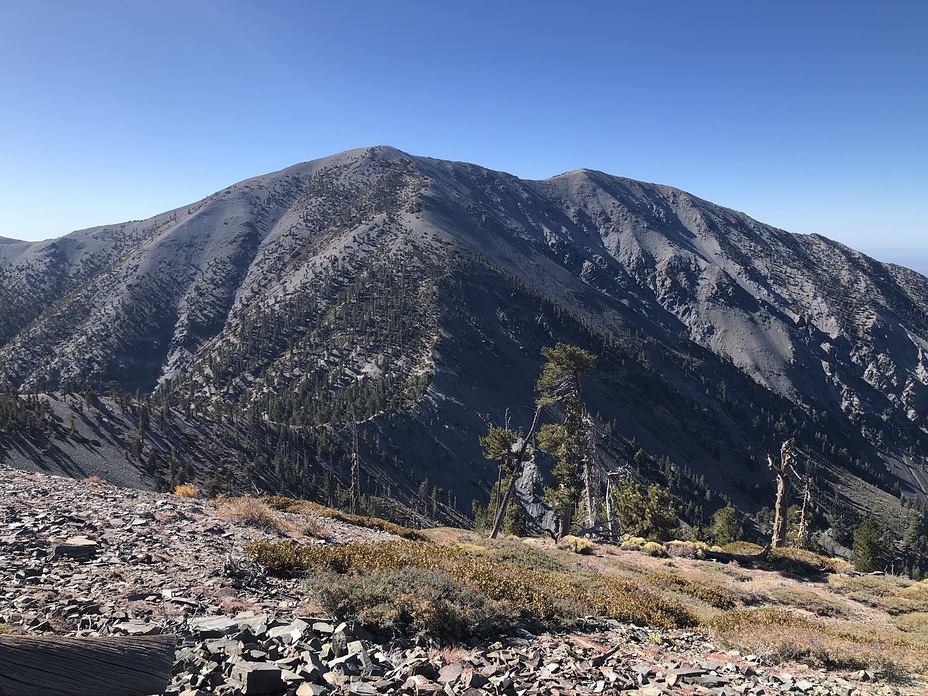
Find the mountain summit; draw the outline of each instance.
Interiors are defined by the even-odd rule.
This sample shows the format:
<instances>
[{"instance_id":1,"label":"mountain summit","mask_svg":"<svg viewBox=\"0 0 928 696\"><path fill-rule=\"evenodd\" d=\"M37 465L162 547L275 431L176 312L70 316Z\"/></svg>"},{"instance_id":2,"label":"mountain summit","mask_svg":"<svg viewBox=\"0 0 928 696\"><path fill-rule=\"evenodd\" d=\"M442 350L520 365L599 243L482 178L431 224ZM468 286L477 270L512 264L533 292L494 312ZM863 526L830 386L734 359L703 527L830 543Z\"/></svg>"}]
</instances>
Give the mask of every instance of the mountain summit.
<instances>
[{"instance_id":1,"label":"mountain summit","mask_svg":"<svg viewBox=\"0 0 928 696\"><path fill-rule=\"evenodd\" d=\"M533 182L473 165L412 156L387 146L355 150L240 182L201 201L145 220L78 231L53 241L0 243L0 380L17 390L66 393L90 390L136 394L130 413L135 428L138 404L146 404L145 432L126 455L150 482L165 475L160 468L192 441L191 427L216 441L201 449L218 476L247 476L263 487L300 492L344 485L352 429L358 433L365 491L402 497L423 507L468 510L471 499L483 497L497 475L476 441L492 422L528 427L543 346L570 342L600 356L585 393L595 419L602 469L629 468L644 479L659 480L691 503L691 523L705 522L718 492L750 512L772 503L765 456L788 437L797 437L825 516L841 507L892 512L901 496L925 498L928 493L928 279L905 268L881 263L824 237L791 234L678 190L584 169ZM7 434L0 441L14 459L36 460ZM186 438L169 438L171 423L182 423Z\"/></svg>"}]
</instances>

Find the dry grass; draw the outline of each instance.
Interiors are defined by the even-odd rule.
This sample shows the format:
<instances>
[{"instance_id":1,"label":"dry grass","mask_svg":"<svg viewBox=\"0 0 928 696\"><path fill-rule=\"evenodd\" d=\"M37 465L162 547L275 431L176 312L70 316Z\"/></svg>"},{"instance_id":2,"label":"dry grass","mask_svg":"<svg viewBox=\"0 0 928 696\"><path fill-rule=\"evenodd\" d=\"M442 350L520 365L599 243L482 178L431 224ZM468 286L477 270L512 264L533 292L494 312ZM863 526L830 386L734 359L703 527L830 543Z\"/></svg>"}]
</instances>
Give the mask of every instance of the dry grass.
<instances>
[{"instance_id":1,"label":"dry grass","mask_svg":"<svg viewBox=\"0 0 928 696\"><path fill-rule=\"evenodd\" d=\"M175 487L174 494L178 496L190 498L195 498L200 497L201 491L195 484L189 483L185 483Z\"/></svg>"},{"instance_id":2,"label":"dry grass","mask_svg":"<svg viewBox=\"0 0 928 696\"><path fill-rule=\"evenodd\" d=\"M849 617L851 612L845 604L825 596L817 592L791 584L774 587L769 590L770 597L777 603L806 611L821 617L828 617L845 618Z\"/></svg>"},{"instance_id":3,"label":"dry grass","mask_svg":"<svg viewBox=\"0 0 928 696\"><path fill-rule=\"evenodd\" d=\"M907 639L880 633L876 630L848 622L829 624L822 621L805 618L786 610L763 608L764 609L733 611L719 616L709 622L708 627L718 641L726 646L759 655L771 662L795 661L826 669L867 669L895 679L906 673L921 673L928 669L928 654L923 641Z\"/></svg>"},{"instance_id":4,"label":"dry grass","mask_svg":"<svg viewBox=\"0 0 928 696\"><path fill-rule=\"evenodd\" d=\"M434 596L433 587L442 587L453 595L452 581L463 587L456 596L465 597L466 591L473 591L493 602L501 602L508 607L511 616L529 625L558 626L570 623L585 615L597 614L632 623L668 628L694 626L697 622L695 615L674 598L654 591L639 582L598 573L528 569L525 565L537 565L530 548L517 551L518 541L501 553L481 548L476 553L465 545L446 547L428 543L403 541L339 547L302 547L285 543L257 542L250 547L251 556L274 573L286 574L311 571L316 578L325 573L328 585L336 584L336 595L327 594L325 604L340 607L341 617L369 621L374 617L369 611L363 617L353 597L368 596L369 601L387 605L386 596L399 603L403 598L395 594L397 572L403 577L407 590L421 581L424 595ZM407 618L419 632L425 630L426 624ZM378 619L382 624L394 616L387 611ZM454 618L455 633L463 632ZM482 607L494 610L496 606L483 603ZM349 578L334 581L334 575ZM453 615L467 615L463 609ZM444 606L445 616L451 610Z\"/></svg>"},{"instance_id":5,"label":"dry grass","mask_svg":"<svg viewBox=\"0 0 928 696\"><path fill-rule=\"evenodd\" d=\"M266 531L283 532L287 530L287 526L275 513L269 506L260 500L253 497L245 496L237 498L227 499L223 501L217 513L218 515L232 520L239 523Z\"/></svg>"},{"instance_id":6,"label":"dry grass","mask_svg":"<svg viewBox=\"0 0 928 696\"><path fill-rule=\"evenodd\" d=\"M841 559L824 556L802 549L786 547L770 549L767 559L768 563L776 569L800 575L809 575L825 573L838 573L849 574L853 572L853 566Z\"/></svg>"},{"instance_id":7,"label":"dry grass","mask_svg":"<svg viewBox=\"0 0 928 696\"><path fill-rule=\"evenodd\" d=\"M669 572L661 572L648 575L645 580L659 587L678 592L694 598L714 608L725 610L734 608L737 603L737 597L733 592L718 586L692 580L685 578L680 575Z\"/></svg>"},{"instance_id":8,"label":"dry grass","mask_svg":"<svg viewBox=\"0 0 928 696\"><path fill-rule=\"evenodd\" d=\"M343 512L310 501L293 499L282 496L269 496L262 499L265 503L278 510L291 513L309 512L321 517L326 517L362 527L386 532L409 540L426 541L427 537L420 532L377 517L370 517Z\"/></svg>"},{"instance_id":9,"label":"dry grass","mask_svg":"<svg viewBox=\"0 0 928 696\"><path fill-rule=\"evenodd\" d=\"M928 586L905 578L894 576L866 576L829 578L829 585L834 591L866 606L875 608L885 612L891 616L928 612Z\"/></svg>"},{"instance_id":10,"label":"dry grass","mask_svg":"<svg viewBox=\"0 0 928 696\"><path fill-rule=\"evenodd\" d=\"M637 551L624 551L608 544L597 544L592 555L579 556L546 540L486 539L464 530L439 529L426 532L435 543L401 541L333 548L268 542L251 546L252 555L275 573L307 573L317 579L311 596L344 619L369 622L387 632L436 636L442 633L463 637L503 629L509 621L544 628L561 628L589 615L605 616L640 625L689 627L699 624L712 633L721 645L760 655L771 663L797 661L826 669L867 669L888 679L928 670L928 584L884 576L852 577L833 572L846 567L836 560L788 549L771 563L742 566L689 558L689 549L668 559L643 554L644 543L626 539Z\"/></svg>"},{"instance_id":11,"label":"dry grass","mask_svg":"<svg viewBox=\"0 0 928 696\"><path fill-rule=\"evenodd\" d=\"M294 520L290 522L291 530L298 534L317 539L329 539L329 533L325 524L321 521L319 517L311 513L302 513Z\"/></svg>"}]
</instances>

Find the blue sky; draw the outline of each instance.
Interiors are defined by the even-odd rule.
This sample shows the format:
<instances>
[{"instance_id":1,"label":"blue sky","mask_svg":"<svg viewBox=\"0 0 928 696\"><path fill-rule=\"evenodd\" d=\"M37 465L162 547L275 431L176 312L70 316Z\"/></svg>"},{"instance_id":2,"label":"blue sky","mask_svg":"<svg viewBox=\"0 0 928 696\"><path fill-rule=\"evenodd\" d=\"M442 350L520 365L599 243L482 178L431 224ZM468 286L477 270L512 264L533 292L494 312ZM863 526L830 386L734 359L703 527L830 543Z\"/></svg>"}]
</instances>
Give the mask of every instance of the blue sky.
<instances>
[{"instance_id":1,"label":"blue sky","mask_svg":"<svg viewBox=\"0 0 928 696\"><path fill-rule=\"evenodd\" d=\"M886 260L898 261L928 271L928 2L653 0L567 3L538 0L255 2L231 0L0 0L0 236L30 240L58 236L78 228L146 217L193 201L242 179L355 147L386 143L415 154L473 162L528 178L543 178L582 167L675 186L793 232L822 234Z\"/></svg>"}]
</instances>

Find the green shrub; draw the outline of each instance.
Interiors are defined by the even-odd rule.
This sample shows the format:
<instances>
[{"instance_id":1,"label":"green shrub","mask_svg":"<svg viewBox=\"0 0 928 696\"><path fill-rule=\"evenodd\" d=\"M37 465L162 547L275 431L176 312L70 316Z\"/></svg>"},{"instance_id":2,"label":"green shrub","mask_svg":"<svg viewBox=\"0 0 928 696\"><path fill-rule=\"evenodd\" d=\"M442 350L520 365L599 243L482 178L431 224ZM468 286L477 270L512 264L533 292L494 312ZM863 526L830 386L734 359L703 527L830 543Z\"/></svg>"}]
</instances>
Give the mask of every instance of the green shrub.
<instances>
[{"instance_id":1,"label":"green shrub","mask_svg":"<svg viewBox=\"0 0 928 696\"><path fill-rule=\"evenodd\" d=\"M613 494L616 513L622 527L632 534L656 541L665 541L673 539L678 528L678 520L669 491L655 483L645 490L629 478L625 478L613 490Z\"/></svg>"},{"instance_id":2,"label":"green shrub","mask_svg":"<svg viewBox=\"0 0 928 696\"><path fill-rule=\"evenodd\" d=\"M611 576L598 575L586 579L586 584L583 590L587 600L596 613L604 615L622 622L664 628L683 628L696 626L698 621L695 615L674 599L662 596L631 581Z\"/></svg>"},{"instance_id":3,"label":"green shrub","mask_svg":"<svg viewBox=\"0 0 928 696\"><path fill-rule=\"evenodd\" d=\"M571 535L566 535L558 542L557 547L561 549L568 550L581 555L591 554L595 545L590 540Z\"/></svg>"},{"instance_id":4,"label":"green shrub","mask_svg":"<svg viewBox=\"0 0 928 696\"><path fill-rule=\"evenodd\" d=\"M483 539L480 543L486 551L487 556L491 559L504 564L510 564L519 568L527 570L549 572L566 571L566 566L553 555L533 547L520 540L498 539Z\"/></svg>"},{"instance_id":5,"label":"green shrub","mask_svg":"<svg viewBox=\"0 0 928 696\"><path fill-rule=\"evenodd\" d=\"M650 556L657 557L663 557L667 555L667 551L663 545L657 542L650 541L645 543L641 549L642 552Z\"/></svg>"},{"instance_id":6,"label":"green shrub","mask_svg":"<svg viewBox=\"0 0 928 696\"><path fill-rule=\"evenodd\" d=\"M703 542L673 540L665 544L667 553L670 557L681 558L696 559L701 560L705 558L705 552L709 547Z\"/></svg>"},{"instance_id":7,"label":"green shrub","mask_svg":"<svg viewBox=\"0 0 928 696\"><path fill-rule=\"evenodd\" d=\"M310 583L323 608L343 620L356 621L378 632L411 637L439 637L454 641L463 641L475 636L485 637L505 631L512 626L511 609L504 603L492 600L482 593L441 571L425 570L413 573L403 570L376 570L345 575L326 571L312 576Z\"/></svg>"},{"instance_id":8,"label":"green shrub","mask_svg":"<svg viewBox=\"0 0 928 696\"><path fill-rule=\"evenodd\" d=\"M742 532L742 527L737 518L737 514L733 506L730 504L725 507L718 510L712 515L711 524L708 531L710 537L716 545L723 546L738 540Z\"/></svg>"}]
</instances>

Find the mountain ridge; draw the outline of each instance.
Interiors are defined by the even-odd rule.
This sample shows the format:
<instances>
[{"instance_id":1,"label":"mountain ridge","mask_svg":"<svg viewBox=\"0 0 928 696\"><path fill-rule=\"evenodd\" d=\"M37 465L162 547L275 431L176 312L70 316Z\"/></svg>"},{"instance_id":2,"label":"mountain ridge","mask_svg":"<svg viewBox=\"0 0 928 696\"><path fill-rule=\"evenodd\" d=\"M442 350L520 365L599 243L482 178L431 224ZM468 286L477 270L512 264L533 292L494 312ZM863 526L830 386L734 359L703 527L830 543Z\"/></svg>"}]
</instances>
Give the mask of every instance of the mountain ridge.
<instances>
[{"instance_id":1,"label":"mountain ridge","mask_svg":"<svg viewBox=\"0 0 928 696\"><path fill-rule=\"evenodd\" d=\"M831 492L863 510L883 506L897 484L901 494L925 498L928 420L928 279L910 270L878 262L822 236L792 234L673 188L582 169L533 182L470 164L410 156L391 147L360 148L245 180L198 201L143 221L91 228L52 241L0 245L0 299L9 310L0 324L0 380L22 390L75 389L78 384L140 392L167 408L204 418L233 417L295 432L314 427L312 466L280 446L258 469L277 469L272 484L299 489L313 470L340 472L349 421L361 422L363 456L375 488L405 487L410 500L425 477L460 508L486 493L496 474L480 454L476 438L510 409L516 424L527 424L541 347L562 340L600 351L604 368L588 391L600 414L604 468L633 467L630 442L643 443L648 458L635 474L688 488L703 475L746 511L759 508L770 486L760 462L785 437L801 432Z\"/></svg>"}]
</instances>

